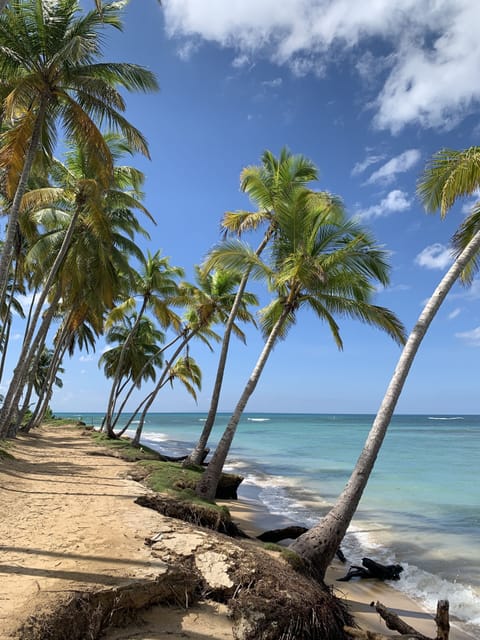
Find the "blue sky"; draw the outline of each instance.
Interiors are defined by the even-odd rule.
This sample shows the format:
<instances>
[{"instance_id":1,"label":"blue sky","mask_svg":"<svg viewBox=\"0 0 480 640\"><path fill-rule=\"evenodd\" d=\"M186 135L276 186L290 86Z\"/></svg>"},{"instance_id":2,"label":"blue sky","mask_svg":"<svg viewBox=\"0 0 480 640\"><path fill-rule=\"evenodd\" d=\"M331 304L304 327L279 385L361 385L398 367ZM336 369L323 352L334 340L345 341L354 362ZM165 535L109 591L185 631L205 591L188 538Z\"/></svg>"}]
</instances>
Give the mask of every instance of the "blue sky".
<instances>
[{"instance_id":1,"label":"blue sky","mask_svg":"<svg viewBox=\"0 0 480 640\"><path fill-rule=\"evenodd\" d=\"M265 148L277 154L283 146L309 157L319 168L320 180L317 186L341 196L350 215L359 215L391 254L391 286L377 294L375 302L393 309L409 330L450 262L447 243L473 201L460 202L445 220L425 214L414 192L418 177L430 155L441 147L463 148L476 144L479 132L480 4L475 0L376 0L367 7L353 0L250 0L164 0L162 8L153 0L132 0L125 10L125 28L122 34L110 33L106 41L106 59L124 60L147 66L156 73L162 90L156 94L127 96L127 117L143 131L150 143L152 160L136 163L147 174L146 203L159 224L146 224L152 239L144 246L152 251L160 249L192 277L193 267L219 238L219 223L224 211L250 207L246 197L239 190L239 173L244 166L258 163ZM338 352L326 327L307 314L300 316L287 341L277 345L247 411L376 412L400 353L398 346L378 330L348 321L340 321L345 350ZM477 385L480 338L480 279L468 290L456 287L438 315L418 355L398 407L398 413L480 413ZM109 387L96 363L104 344L100 343L94 355L78 354L65 363L64 390L56 391L52 404L54 411L104 411ZM260 335L249 330L247 347L237 343L232 348L221 406L226 412L234 406L262 346ZM162 391L152 409L159 411L207 410L217 357L199 345L191 348L203 371L203 388L197 404L181 389Z\"/></svg>"}]
</instances>

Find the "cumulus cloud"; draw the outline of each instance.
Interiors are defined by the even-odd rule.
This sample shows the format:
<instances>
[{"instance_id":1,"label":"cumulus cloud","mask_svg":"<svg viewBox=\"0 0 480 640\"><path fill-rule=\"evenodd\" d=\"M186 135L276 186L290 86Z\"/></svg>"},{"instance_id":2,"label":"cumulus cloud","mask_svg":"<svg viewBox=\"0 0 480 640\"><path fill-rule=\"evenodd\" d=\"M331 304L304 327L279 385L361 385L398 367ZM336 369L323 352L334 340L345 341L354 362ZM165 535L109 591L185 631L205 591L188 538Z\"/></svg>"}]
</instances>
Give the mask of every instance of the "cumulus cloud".
<instances>
[{"instance_id":1,"label":"cumulus cloud","mask_svg":"<svg viewBox=\"0 0 480 640\"><path fill-rule=\"evenodd\" d=\"M480 326L470 331L456 333L454 336L466 342L471 346L480 347Z\"/></svg>"},{"instance_id":2,"label":"cumulus cloud","mask_svg":"<svg viewBox=\"0 0 480 640\"><path fill-rule=\"evenodd\" d=\"M283 82L282 78L278 77L271 80L262 81L262 86L263 86L267 88L278 88L282 86Z\"/></svg>"},{"instance_id":3,"label":"cumulus cloud","mask_svg":"<svg viewBox=\"0 0 480 640\"><path fill-rule=\"evenodd\" d=\"M423 267L430 269L444 269L452 263L453 259L451 250L447 247L439 243L435 243L435 244L428 246L417 255L415 259L415 263Z\"/></svg>"},{"instance_id":4,"label":"cumulus cloud","mask_svg":"<svg viewBox=\"0 0 480 640\"><path fill-rule=\"evenodd\" d=\"M383 165L371 175L367 182L369 184L377 183L378 182L389 183L393 181L397 174L406 172L416 164L419 160L421 155L419 149L410 149L393 158Z\"/></svg>"},{"instance_id":5,"label":"cumulus cloud","mask_svg":"<svg viewBox=\"0 0 480 640\"><path fill-rule=\"evenodd\" d=\"M360 211L356 215L357 219L368 220L375 218L388 216L390 214L403 211L407 209L411 206L411 201L407 198L407 194L401 190L393 190L378 204Z\"/></svg>"},{"instance_id":6,"label":"cumulus cloud","mask_svg":"<svg viewBox=\"0 0 480 640\"><path fill-rule=\"evenodd\" d=\"M221 0L168 0L164 4L166 30L170 35L189 39L198 37L233 49L238 59L242 56L263 56L280 65L288 65L299 75L311 72L322 73L338 51L352 52L355 47L356 58L364 61L357 69L360 75L368 68L369 82L376 71L380 83L379 68L384 75L375 103L375 124L396 133L409 122L428 127L453 127L480 99L480 84L471 80L477 77L480 64L480 40L477 33L480 20L480 3L476 0L376 0L365 10L364 3L345 0L248 0L232 3ZM382 43L382 56L373 54L365 58L365 53L371 50L374 39Z\"/></svg>"},{"instance_id":7,"label":"cumulus cloud","mask_svg":"<svg viewBox=\"0 0 480 640\"><path fill-rule=\"evenodd\" d=\"M351 172L353 176L359 175L372 165L382 161L385 156L383 155L369 155L362 161L356 163Z\"/></svg>"}]
</instances>

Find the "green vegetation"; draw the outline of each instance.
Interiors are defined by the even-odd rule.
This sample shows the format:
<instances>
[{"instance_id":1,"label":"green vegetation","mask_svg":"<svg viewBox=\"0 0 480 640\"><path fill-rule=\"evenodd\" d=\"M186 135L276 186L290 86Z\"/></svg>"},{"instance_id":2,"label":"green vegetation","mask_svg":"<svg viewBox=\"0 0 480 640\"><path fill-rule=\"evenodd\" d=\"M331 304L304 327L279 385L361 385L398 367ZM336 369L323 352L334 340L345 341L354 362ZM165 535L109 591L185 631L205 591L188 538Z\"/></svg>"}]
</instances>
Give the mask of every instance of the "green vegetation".
<instances>
[{"instance_id":1,"label":"green vegetation","mask_svg":"<svg viewBox=\"0 0 480 640\"><path fill-rule=\"evenodd\" d=\"M131 440L127 438L113 439L110 438L104 433L92 430L90 434L93 440L98 444L111 450L113 454L127 461L152 460L160 460L160 455L156 451L146 446L136 447L132 445Z\"/></svg>"}]
</instances>

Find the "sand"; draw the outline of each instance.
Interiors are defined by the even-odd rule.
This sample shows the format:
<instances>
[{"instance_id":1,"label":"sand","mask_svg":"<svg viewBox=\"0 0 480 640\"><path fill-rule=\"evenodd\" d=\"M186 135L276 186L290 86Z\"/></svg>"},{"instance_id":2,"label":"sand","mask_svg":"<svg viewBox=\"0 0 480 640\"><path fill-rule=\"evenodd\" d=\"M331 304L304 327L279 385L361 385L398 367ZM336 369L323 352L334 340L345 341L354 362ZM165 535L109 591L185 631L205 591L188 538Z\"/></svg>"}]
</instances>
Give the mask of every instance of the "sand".
<instances>
[{"instance_id":1,"label":"sand","mask_svg":"<svg viewBox=\"0 0 480 640\"><path fill-rule=\"evenodd\" d=\"M151 578L165 570L165 564L152 556L144 540L160 530L165 517L135 504L133 500L147 490L127 476L133 465L119 459L95 455L99 448L78 429L45 426L31 435L18 437L11 450L16 461L0 462L0 552L0 639L7 639L31 615L69 593L125 583L134 578ZM233 637L225 607L206 603L191 607L156 607L143 616L143 623L132 628L110 632L106 637L117 640L131 638L143 640L209 639L228 640ZM392 608L420 631L433 637L436 633L432 617L404 595L382 583L367 581L336 583L335 579L345 572L345 567L335 560L328 574L328 581L334 585L337 596L346 599L359 624L373 631L386 631L385 626L369 603L378 600ZM229 504L233 517L244 529L253 534L283 524L264 511L259 503L246 499ZM466 640L471 637L452 628L451 640Z\"/></svg>"}]
</instances>

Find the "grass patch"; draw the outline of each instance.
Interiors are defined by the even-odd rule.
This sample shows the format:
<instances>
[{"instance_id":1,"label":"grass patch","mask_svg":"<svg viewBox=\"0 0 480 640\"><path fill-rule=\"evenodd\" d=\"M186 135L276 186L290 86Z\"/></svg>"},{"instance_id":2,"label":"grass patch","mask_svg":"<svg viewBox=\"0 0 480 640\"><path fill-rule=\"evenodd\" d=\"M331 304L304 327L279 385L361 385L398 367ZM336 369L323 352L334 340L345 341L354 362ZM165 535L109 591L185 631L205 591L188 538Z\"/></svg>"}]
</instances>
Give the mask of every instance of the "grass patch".
<instances>
[{"instance_id":1,"label":"grass patch","mask_svg":"<svg viewBox=\"0 0 480 640\"><path fill-rule=\"evenodd\" d=\"M146 474L143 481L146 486L156 492L169 495L183 501L210 507L214 510L229 514L228 509L213 502L203 499L196 495L195 488L204 470L202 467L192 468L184 468L181 463L153 461L143 461L138 464L145 470Z\"/></svg>"},{"instance_id":2,"label":"grass patch","mask_svg":"<svg viewBox=\"0 0 480 640\"><path fill-rule=\"evenodd\" d=\"M112 451L116 455L127 461L152 460L158 461L160 457L159 453L152 449L143 445L137 448L132 445L130 439L126 438L115 439L109 438L102 432L91 430L93 431L87 432L96 443Z\"/></svg>"}]
</instances>

